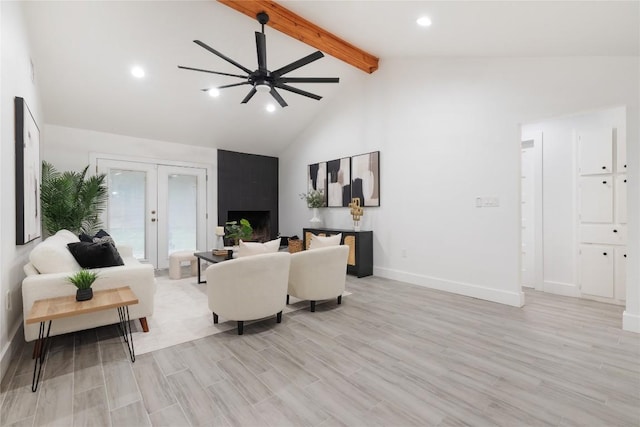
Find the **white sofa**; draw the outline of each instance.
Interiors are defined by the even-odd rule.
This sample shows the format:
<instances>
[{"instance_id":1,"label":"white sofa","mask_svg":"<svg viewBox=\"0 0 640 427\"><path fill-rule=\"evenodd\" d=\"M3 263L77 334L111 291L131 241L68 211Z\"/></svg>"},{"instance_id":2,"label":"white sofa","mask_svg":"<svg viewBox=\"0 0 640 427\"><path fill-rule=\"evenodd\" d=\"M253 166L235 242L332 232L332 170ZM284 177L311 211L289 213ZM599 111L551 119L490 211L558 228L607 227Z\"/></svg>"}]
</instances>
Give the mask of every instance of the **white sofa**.
<instances>
[{"instance_id":1,"label":"white sofa","mask_svg":"<svg viewBox=\"0 0 640 427\"><path fill-rule=\"evenodd\" d=\"M288 282L287 303L290 295L300 299L310 301L310 311L314 313L316 301L337 298L337 303L341 304L342 295L345 290L347 262L349 251L349 247L344 244L307 250L291 254L291 262Z\"/></svg>"},{"instance_id":2,"label":"white sofa","mask_svg":"<svg viewBox=\"0 0 640 427\"><path fill-rule=\"evenodd\" d=\"M26 277L22 282L23 318L27 317L35 300L70 295L75 295L76 287L67 281L67 277L81 268L67 247L67 243L78 242L78 237L66 229L59 232L40 243L33 249L29 256L30 262L24 266ZM140 302L129 307L130 319L140 319L144 331L148 331L146 317L153 314L156 285L153 266L149 264L141 264L133 255L130 247L118 246L118 250L125 265L95 269L100 275L92 287L95 291L129 285ZM96 312L52 321L50 336L52 336L117 323L119 319L117 309ZM24 323L25 341L31 341L38 338L39 324L28 325Z\"/></svg>"}]
</instances>

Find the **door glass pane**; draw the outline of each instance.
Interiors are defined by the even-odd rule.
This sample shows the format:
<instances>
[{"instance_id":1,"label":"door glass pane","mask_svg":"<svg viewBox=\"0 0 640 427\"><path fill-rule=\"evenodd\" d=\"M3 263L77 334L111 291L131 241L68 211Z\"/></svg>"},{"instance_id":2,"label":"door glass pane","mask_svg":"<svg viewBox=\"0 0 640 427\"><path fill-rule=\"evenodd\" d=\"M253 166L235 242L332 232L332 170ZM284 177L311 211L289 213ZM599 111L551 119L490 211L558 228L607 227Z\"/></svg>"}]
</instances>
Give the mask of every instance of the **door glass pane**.
<instances>
[{"instance_id":1,"label":"door glass pane","mask_svg":"<svg viewBox=\"0 0 640 427\"><path fill-rule=\"evenodd\" d=\"M146 185L146 172L111 169L109 173L109 203L108 216L109 232L116 243L133 247L133 256L140 259L146 259L145 237Z\"/></svg>"},{"instance_id":2,"label":"door glass pane","mask_svg":"<svg viewBox=\"0 0 640 427\"><path fill-rule=\"evenodd\" d=\"M170 174L168 181L168 210L167 214L168 232L168 251L167 256L174 251L187 250L195 250L197 246L197 176L189 175Z\"/></svg>"}]
</instances>

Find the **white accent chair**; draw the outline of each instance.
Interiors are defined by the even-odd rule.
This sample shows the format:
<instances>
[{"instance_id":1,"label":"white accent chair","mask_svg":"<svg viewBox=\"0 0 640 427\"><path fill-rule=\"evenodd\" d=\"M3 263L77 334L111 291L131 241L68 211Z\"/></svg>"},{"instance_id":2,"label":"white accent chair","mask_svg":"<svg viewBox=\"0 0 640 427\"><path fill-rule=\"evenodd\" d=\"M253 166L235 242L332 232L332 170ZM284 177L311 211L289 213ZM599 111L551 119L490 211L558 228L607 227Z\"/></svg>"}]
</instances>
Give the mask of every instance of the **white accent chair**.
<instances>
[{"instance_id":1,"label":"white accent chair","mask_svg":"<svg viewBox=\"0 0 640 427\"><path fill-rule=\"evenodd\" d=\"M342 295L345 290L347 262L349 251L349 247L345 245L339 245L303 251L291 254L291 262L288 287L287 304L291 295L300 299L310 301L310 311L314 313L316 301L337 298L337 303L341 305Z\"/></svg>"},{"instance_id":2,"label":"white accent chair","mask_svg":"<svg viewBox=\"0 0 640 427\"><path fill-rule=\"evenodd\" d=\"M210 265L206 271L208 302L209 307L213 314L213 321L217 325L219 316L232 321L237 321L238 334L243 335L244 321L260 319L276 314L277 323L281 322L283 310L285 306L291 254L284 252L278 252L239 258Z\"/></svg>"}]
</instances>

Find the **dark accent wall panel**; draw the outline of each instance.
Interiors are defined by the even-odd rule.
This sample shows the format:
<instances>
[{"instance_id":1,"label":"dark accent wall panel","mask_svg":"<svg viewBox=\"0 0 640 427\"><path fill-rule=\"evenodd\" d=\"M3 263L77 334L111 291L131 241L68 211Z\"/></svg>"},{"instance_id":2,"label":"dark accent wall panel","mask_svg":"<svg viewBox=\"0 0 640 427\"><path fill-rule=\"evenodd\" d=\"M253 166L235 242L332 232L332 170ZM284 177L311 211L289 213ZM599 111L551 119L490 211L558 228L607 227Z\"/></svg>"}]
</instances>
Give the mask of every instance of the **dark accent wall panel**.
<instances>
[{"instance_id":1,"label":"dark accent wall panel","mask_svg":"<svg viewBox=\"0 0 640 427\"><path fill-rule=\"evenodd\" d=\"M279 159L274 157L243 153L224 150L218 150L218 223L223 226L227 219L227 211L270 211L270 229L271 239L275 239L279 231L278 192L279 184L278 177Z\"/></svg>"}]
</instances>

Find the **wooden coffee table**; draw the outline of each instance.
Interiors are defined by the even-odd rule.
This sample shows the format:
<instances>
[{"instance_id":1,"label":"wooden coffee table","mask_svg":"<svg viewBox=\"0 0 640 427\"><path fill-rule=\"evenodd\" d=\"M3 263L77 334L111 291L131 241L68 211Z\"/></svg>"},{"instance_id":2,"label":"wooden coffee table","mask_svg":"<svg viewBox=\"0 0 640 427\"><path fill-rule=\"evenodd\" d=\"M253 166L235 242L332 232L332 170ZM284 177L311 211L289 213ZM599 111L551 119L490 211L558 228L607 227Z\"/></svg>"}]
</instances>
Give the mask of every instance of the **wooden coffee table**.
<instances>
[{"instance_id":1,"label":"wooden coffee table","mask_svg":"<svg viewBox=\"0 0 640 427\"><path fill-rule=\"evenodd\" d=\"M35 301L26 320L26 324L40 323L39 337L35 344L34 353L34 370L32 382L32 392L37 391L43 365L48 349L50 328L53 320L115 308L119 311L119 329L129 350L131 361L135 363L135 352L133 344L128 306L139 303L138 299L128 285L119 288L95 291L91 300L77 302L74 295L44 299Z\"/></svg>"}]
</instances>

